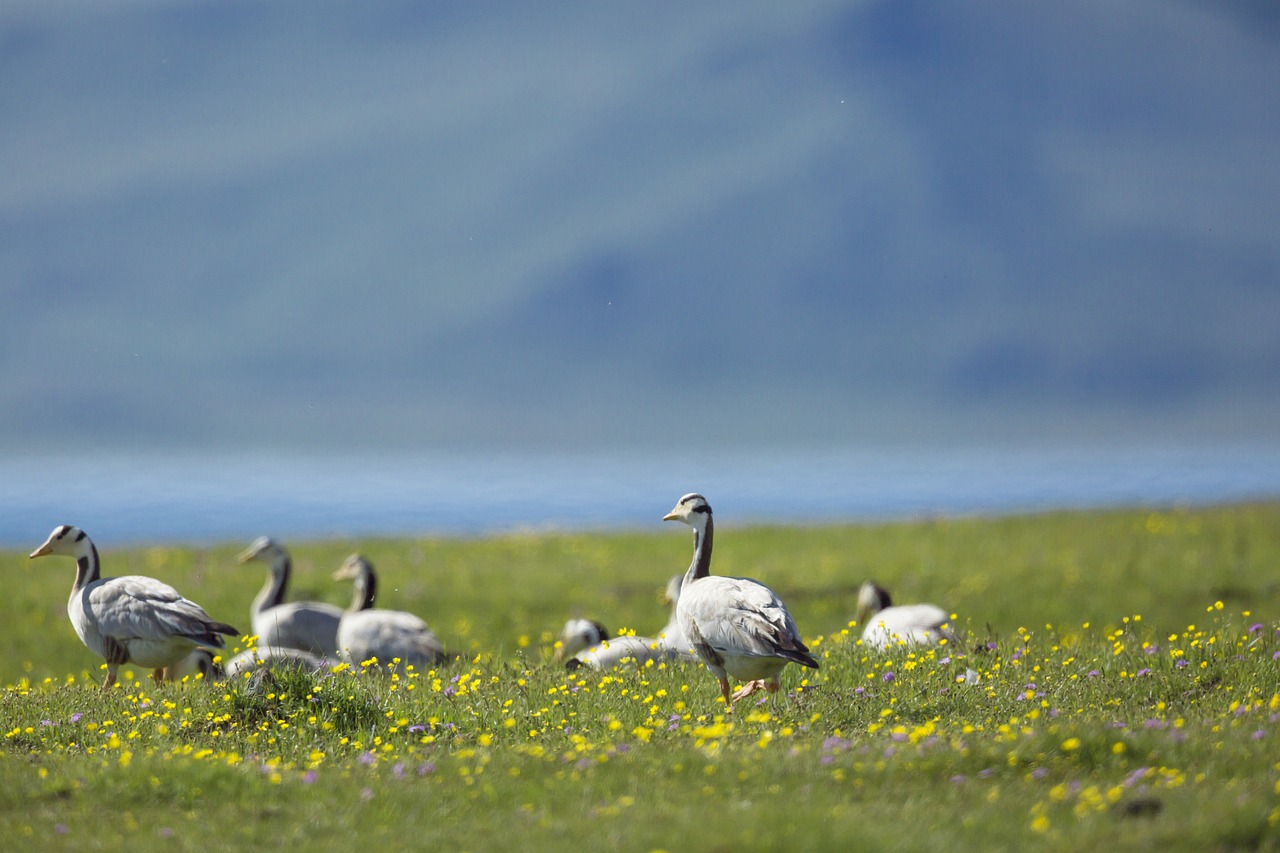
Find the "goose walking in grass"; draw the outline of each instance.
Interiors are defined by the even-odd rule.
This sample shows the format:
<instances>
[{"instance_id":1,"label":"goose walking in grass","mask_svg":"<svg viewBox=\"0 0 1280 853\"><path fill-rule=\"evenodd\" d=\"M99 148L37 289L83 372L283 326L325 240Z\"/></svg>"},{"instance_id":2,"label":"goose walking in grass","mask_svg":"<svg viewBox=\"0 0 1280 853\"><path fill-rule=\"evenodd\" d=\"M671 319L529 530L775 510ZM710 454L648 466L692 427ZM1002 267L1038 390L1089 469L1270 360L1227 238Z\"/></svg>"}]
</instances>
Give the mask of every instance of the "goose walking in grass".
<instances>
[{"instance_id":1,"label":"goose walking in grass","mask_svg":"<svg viewBox=\"0 0 1280 853\"><path fill-rule=\"evenodd\" d=\"M257 636L259 647L301 649L316 655L333 655L337 648L337 629L344 610L334 605L315 601L284 602L291 575L292 565L290 555L282 545L273 539L265 536L254 541L238 558L241 565L250 561L266 562L270 570L268 580L251 604L252 631Z\"/></svg>"},{"instance_id":2,"label":"goose walking in grass","mask_svg":"<svg viewBox=\"0 0 1280 853\"><path fill-rule=\"evenodd\" d=\"M802 641L792 616L777 595L766 586L752 579L710 575L714 528L711 506L701 494L691 493L683 496L663 520L681 521L694 529L694 558L684 578L676 610L678 624L698 656L717 678L721 691L730 712L733 702L763 687L773 694L780 688L780 673L789 661L815 669L819 666ZM730 695L728 676L748 682L736 692Z\"/></svg>"},{"instance_id":3,"label":"goose walking in grass","mask_svg":"<svg viewBox=\"0 0 1280 853\"><path fill-rule=\"evenodd\" d=\"M223 635L238 636L240 632L232 626L212 620L203 608L185 598L169 585L153 578L142 576L101 577L99 555L91 539L76 526L62 525L53 530L45 542L30 554L31 558L53 555L69 556L77 561L77 572L68 603L68 613L75 631L87 648L104 659L107 665L106 690L116 682L118 666L128 663L151 669L155 680L161 680L165 669L179 662L197 647L224 648Z\"/></svg>"},{"instance_id":4,"label":"goose walking in grass","mask_svg":"<svg viewBox=\"0 0 1280 853\"><path fill-rule=\"evenodd\" d=\"M874 582L868 580L860 588L857 601L857 623L863 626L862 643L869 648L883 650L900 645L914 646L935 644L943 639L955 640L948 613L941 608L931 604L893 605L888 591Z\"/></svg>"},{"instance_id":5,"label":"goose walking in grass","mask_svg":"<svg viewBox=\"0 0 1280 853\"><path fill-rule=\"evenodd\" d=\"M435 666L446 659L443 645L424 621L413 614L401 611L373 609L377 586L377 580L372 564L360 554L352 554L334 575L334 580L354 580L354 595L351 603L343 615L337 631L338 654L347 662L357 666L373 657L383 666L390 666L397 657L402 665Z\"/></svg>"}]
</instances>

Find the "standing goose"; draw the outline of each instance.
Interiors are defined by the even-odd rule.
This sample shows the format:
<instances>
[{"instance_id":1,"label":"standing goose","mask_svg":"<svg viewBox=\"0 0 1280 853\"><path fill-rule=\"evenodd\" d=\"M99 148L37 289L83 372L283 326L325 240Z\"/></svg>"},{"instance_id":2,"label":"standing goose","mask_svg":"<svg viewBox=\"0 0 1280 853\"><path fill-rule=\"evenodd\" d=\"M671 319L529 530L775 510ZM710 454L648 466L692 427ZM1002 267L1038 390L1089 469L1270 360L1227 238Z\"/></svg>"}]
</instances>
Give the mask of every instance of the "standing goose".
<instances>
[{"instance_id":1,"label":"standing goose","mask_svg":"<svg viewBox=\"0 0 1280 853\"><path fill-rule=\"evenodd\" d=\"M388 666L398 657L402 665L431 666L443 662L446 657L443 646L424 621L411 613L400 611L373 609L377 582L373 567L362 555L352 554L332 577L336 580L354 580L354 593L352 602L343 615L337 631L337 651L344 661L356 665L375 657L381 665Z\"/></svg>"},{"instance_id":2,"label":"standing goose","mask_svg":"<svg viewBox=\"0 0 1280 853\"><path fill-rule=\"evenodd\" d=\"M676 610L678 624L699 657L718 679L721 692L730 711L733 701L744 697L763 686L773 693L780 688L780 671L791 661L817 670L818 664L801 640L795 622L784 604L772 590L753 579L712 576L710 570L714 529L711 507L701 494L691 493L682 497L664 520L684 522L694 529L694 557L684 579ZM731 695L728 680L729 674L748 683Z\"/></svg>"},{"instance_id":3,"label":"standing goose","mask_svg":"<svg viewBox=\"0 0 1280 853\"><path fill-rule=\"evenodd\" d=\"M268 580L251 605L252 630L260 647L301 649L317 655L333 655L337 648L337 629L344 611L335 605L313 601L284 602L292 570L291 558L283 546L273 539L263 536L253 542L237 559L242 564L255 560L267 563L271 571Z\"/></svg>"},{"instance_id":4,"label":"standing goose","mask_svg":"<svg viewBox=\"0 0 1280 853\"><path fill-rule=\"evenodd\" d=\"M943 639L954 640L954 634L949 625L950 618L947 612L933 604L893 605L888 591L872 581L867 581L860 588L857 603L856 621L863 626L862 641L864 645L877 650L883 650L899 645L932 645Z\"/></svg>"},{"instance_id":5,"label":"standing goose","mask_svg":"<svg viewBox=\"0 0 1280 853\"><path fill-rule=\"evenodd\" d=\"M224 648L223 635L238 636L240 632L232 626L212 620L203 608L183 597L169 585L153 578L142 576L101 577L99 555L93 543L81 529L68 525L61 525L53 530L46 541L29 556L33 558L54 554L74 557L77 562L77 573L68 604L68 614L76 632L86 647L106 661L108 673L103 688L108 689L116 682L118 666L127 662L151 669L156 682L162 679L164 669L179 662L197 647Z\"/></svg>"}]
</instances>

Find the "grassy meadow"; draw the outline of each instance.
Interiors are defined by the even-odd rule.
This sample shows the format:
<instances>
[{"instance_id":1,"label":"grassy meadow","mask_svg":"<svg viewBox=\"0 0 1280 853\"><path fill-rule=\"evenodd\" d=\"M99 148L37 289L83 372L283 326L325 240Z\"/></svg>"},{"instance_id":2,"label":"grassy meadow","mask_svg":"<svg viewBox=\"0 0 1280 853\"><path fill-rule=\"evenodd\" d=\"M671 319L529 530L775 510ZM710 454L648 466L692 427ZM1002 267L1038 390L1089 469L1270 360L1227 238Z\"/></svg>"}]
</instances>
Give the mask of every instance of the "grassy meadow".
<instances>
[{"instance_id":1,"label":"grassy meadow","mask_svg":"<svg viewBox=\"0 0 1280 853\"><path fill-rule=\"evenodd\" d=\"M144 672L124 666L118 687L102 693L100 663L75 638L64 609L75 567L67 557L28 561L25 550L1 553L0 650L0 838L46 849L205 850L278 843L318 850L441 848L685 850L870 848L1280 850L1280 503L1202 509L1089 512L849 526L739 528L720 518L712 572L757 577L786 600L822 669L785 671L785 696L746 699L727 715L712 676L699 666L668 664L571 673L551 663L553 636L569 616L591 616L611 627L651 634L667 621L659 596L668 577L688 566L692 543L688 527L655 523L653 533L509 535L492 538L286 542L295 558L292 597L344 603L351 589L328 578L350 551L365 552L380 572L379 606L417 612L460 657L447 667L386 677L354 666L320 674L281 673L264 682L153 684ZM245 541L215 547L103 550L103 574L148 574L171 583L218 618L248 630L248 607L267 570L234 561ZM868 577L882 582L901 603L930 600L954 611L962 642L877 655L862 647L852 620L857 585Z\"/></svg>"}]
</instances>

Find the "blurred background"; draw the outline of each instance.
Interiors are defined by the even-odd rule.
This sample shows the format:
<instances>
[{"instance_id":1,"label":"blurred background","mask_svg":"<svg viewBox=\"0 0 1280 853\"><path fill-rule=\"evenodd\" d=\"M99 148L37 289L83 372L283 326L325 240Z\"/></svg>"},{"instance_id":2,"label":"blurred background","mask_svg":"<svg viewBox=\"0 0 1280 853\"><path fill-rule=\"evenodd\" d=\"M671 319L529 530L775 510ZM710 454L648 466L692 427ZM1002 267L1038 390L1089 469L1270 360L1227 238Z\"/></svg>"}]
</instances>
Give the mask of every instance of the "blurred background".
<instances>
[{"instance_id":1,"label":"blurred background","mask_svg":"<svg viewBox=\"0 0 1280 853\"><path fill-rule=\"evenodd\" d=\"M56 522L100 523L97 540L490 529L550 523L649 524L693 488L742 517L813 518L1280 495L1280 156L1280 5L1245 0L1025 4L1012 0L590 4L9 0L0 13L0 541L36 545Z\"/></svg>"}]
</instances>

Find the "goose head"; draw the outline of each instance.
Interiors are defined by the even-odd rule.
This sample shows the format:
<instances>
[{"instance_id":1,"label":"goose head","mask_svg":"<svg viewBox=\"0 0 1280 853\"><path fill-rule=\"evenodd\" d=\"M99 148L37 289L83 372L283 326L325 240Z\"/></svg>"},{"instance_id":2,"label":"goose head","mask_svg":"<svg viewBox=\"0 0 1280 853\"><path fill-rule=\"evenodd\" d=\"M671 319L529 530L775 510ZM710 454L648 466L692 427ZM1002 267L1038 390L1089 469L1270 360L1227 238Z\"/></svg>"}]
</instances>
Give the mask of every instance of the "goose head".
<instances>
[{"instance_id":1,"label":"goose head","mask_svg":"<svg viewBox=\"0 0 1280 853\"><path fill-rule=\"evenodd\" d=\"M672 510L664 516L663 521L680 521L701 532L705 529L712 516L710 505L703 496L697 493L690 493L683 496Z\"/></svg>"},{"instance_id":2,"label":"goose head","mask_svg":"<svg viewBox=\"0 0 1280 853\"><path fill-rule=\"evenodd\" d=\"M872 616L893 605L887 590L872 581L866 581L860 588L857 600L856 618L859 625L867 625Z\"/></svg>"},{"instance_id":3,"label":"goose head","mask_svg":"<svg viewBox=\"0 0 1280 853\"><path fill-rule=\"evenodd\" d=\"M44 543L31 553L28 557L35 558L50 555L61 555L79 558L89 553L94 548L86 533L77 527L70 525L60 525L53 530Z\"/></svg>"},{"instance_id":4,"label":"goose head","mask_svg":"<svg viewBox=\"0 0 1280 853\"><path fill-rule=\"evenodd\" d=\"M353 554L346 558L338 570L331 576L334 581L358 581L372 573L372 565L362 554Z\"/></svg>"},{"instance_id":5,"label":"goose head","mask_svg":"<svg viewBox=\"0 0 1280 853\"><path fill-rule=\"evenodd\" d=\"M602 624L593 620L577 618L567 621L556 643L555 661L564 662L573 657L579 652L597 645L605 640L609 639L609 634Z\"/></svg>"},{"instance_id":6,"label":"goose head","mask_svg":"<svg viewBox=\"0 0 1280 853\"><path fill-rule=\"evenodd\" d=\"M289 558L286 550L280 543L268 536L262 536L257 539L247 548L238 555L237 560L241 565L255 560L268 563L273 573L278 573L284 570L288 563Z\"/></svg>"}]
</instances>

